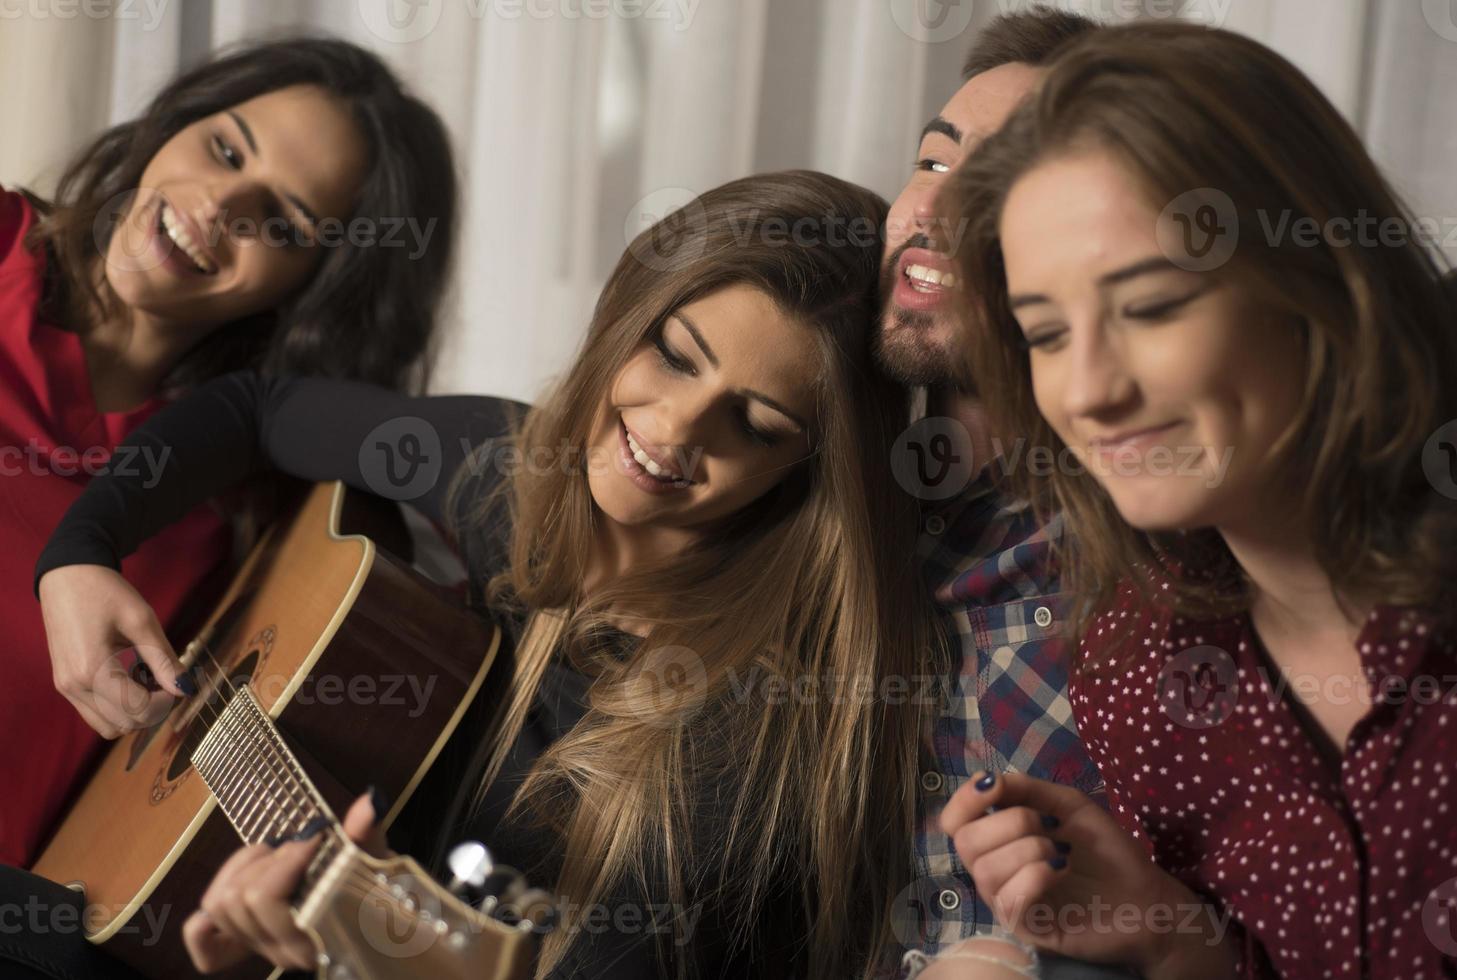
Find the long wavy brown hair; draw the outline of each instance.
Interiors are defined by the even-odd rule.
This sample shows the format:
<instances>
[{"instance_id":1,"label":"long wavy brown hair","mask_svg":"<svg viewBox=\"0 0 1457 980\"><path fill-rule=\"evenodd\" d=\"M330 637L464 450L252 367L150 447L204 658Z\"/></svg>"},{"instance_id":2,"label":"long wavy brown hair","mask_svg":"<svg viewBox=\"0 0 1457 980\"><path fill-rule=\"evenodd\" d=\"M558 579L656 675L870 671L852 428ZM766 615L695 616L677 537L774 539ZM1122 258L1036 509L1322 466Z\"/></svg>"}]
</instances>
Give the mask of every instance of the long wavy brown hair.
<instances>
[{"instance_id":1,"label":"long wavy brown hair","mask_svg":"<svg viewBox=\"0 0 1457 980\"><path fill-rule=\"evenodd\" d=\"M49 259L43 313L66 329L94 309L116 314L120 301L96 270L148 164L167 141L189 124L266 93L296 85L317 86L345 103L368 148L364 181L350 216L383 221L409 217L434 229L428 246L411 258L405 249L342 244L330 250L305 286L279 306L213 331L180 358L162 384L175 393L228 371L251 367L264 373L318 375L367 381L396 389L424 386L436 320L454 253L458 189L449 135L435 111L408 91L381 58L352 43L328 37L289 37L238 44L181 74L161 89L138 117L100 133L67 164L51 201L28 195L42 215L27 240L28 247L46 249Z\"/></svg>"},{"instance_id":2,"label":"long wavy brown hair","mask_svg":"<svg viewBox=\"0 0 1457 980\"><path fill-rule=\"evenodd\" d=\"M970 366L997 429L1061 453L1064 445L1035 407L1027 352L1009 305L998 227L1010 188L1035 165L1058 155L1094 148L1114 153L1140 181L1155 212L1187 192L1210 188L1228 195L1241 230L1228 263L1206 275L1237 281L1302 334L1306 360L1292 366L1291 382L1304 393L1298 412L1277 445L1277 477L1293 489L1318 558L1340 600L1350 605L1377 602L1437 607L1457 579L1453 502L1440 495L1424 470L1424 450L1440 425L1457 417L1457 332L1452 304L1441 287L1442 262L1347 122L1306 77L1271 49L1232 32L1173 22L1104 28L1076 42L1055 62L1037 93L953 175L942 206L967 229L958 257L971 298L962 332ZM1023 466L1012 478L1043 514L1065 511L1074 540L1062 558L1072 587L1088 596L1088 613L1106 607L1119 583L1131 578L1146 590L1153 573L1171 584L1159 597L1180 611L1205 616L1246 610L1249 585L1221 537L1212 528L1150 535L1130 528L1096 480L1084 471L1038 474ZM1344 245L1325 236L1313 247L1260 231L1283 216L1329 229L1331 220L1369 218L1373 228L1400 227L1401 241Z\"/></svg>"},{"instance_id":3,"label":"long wavy brown hair","mask_svg":"<svg viewBox=\"0 0 1457 980\"><path fill-rule=\"evenodd\" d=\"M891 445L908 420L908 394L878 373L871 357L885 201L860 187L821 174L799 171L748 177L709 191L640 235L621 258L599 299L581 354L555 390L527 416L516 440L524 454L585 446L614 376L673 310L732 283L758 287L819 341L822 368L815 389L814 450L774 489L727 520L690 551L583 595L583 567L600 517L581 467L522 470L503 490L510 513L509 568L490 583L492 600L538 611L517 654L515 678L483 788L493 778L531 703L548 658L565 655L593 677L588 716L538 760L512 808L547 815L563 840L563 871L556 890L576 908L592 908L630 876L649 888L654 870L666 874L674 905L683 910L708 897L728 903L731 932L747 937L785 871L802 881L814 976L842 980L878 961L890 936L887 910L908 879L918 735L924 704L882 695L887 678L922 676L933 656L931 619L915 565L916 503L893 483ZM625 610L649 632L627 659L598 641ZM779 699L741 693L748 676L777 677L812 693ZM539 976L559 963L575 932L571 917L544 944ZM500 500L478 500L463 539L491 535ZM690 680L677 693L658 689L664 664L682 667ZM793 243L772 231L808 227L819 239Z\"/></svg>"},{"instance_id":4,"label":"long wavy brown hair","mask_svg":"<svg viewBox=\"0 0 1457 980\"><path fill-rule=\"evenodd\" d=\"M302 36L244 42L219 52L165 84L139 116L99 134L66 165L52 199L26 194L40 216L25 244L47 255L41 314L64 329L74 329L89 316L120 314L121 302L99 270L111 237L125 215L147 165L167 141L191 123L263 94L299 84L320 87L345 103L369 150L365 178L350 216L385 221L409 217L433 229L428 246L412 258L405 249L363 246L350 241L330 249L306 284L278 306L217 328L183 354L161 382L163 391L174 396L219 374L250 367L268 374L293 374L362 380L400 390L422 390L428 380L439 318L456 242L458 186L447 128L432 108L409 92L381 58L354 44L334 38ZM234 516L234 554L246 554L291 491L288 480L261 476L229 496L229 510Z\"/></svg>"}]
</instances>

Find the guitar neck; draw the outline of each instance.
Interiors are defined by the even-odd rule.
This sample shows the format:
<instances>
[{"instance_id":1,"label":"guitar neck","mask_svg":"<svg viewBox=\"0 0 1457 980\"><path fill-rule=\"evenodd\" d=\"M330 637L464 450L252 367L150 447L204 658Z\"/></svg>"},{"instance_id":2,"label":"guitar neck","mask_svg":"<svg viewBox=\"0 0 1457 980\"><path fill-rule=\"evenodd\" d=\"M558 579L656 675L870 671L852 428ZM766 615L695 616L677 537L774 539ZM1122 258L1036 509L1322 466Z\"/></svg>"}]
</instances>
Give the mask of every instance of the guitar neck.
<instances>
[{"instance_id":1,"label":"guitar neck","mask_svg":"<svg viewBox=\"0 0 1457 980\"><path fill-rule=\"evenodd\" d=\"M536 919L526 913L549 909L549 895L524 890L524 883L503 896L511 902L502 909L522 914L520 925L508 925L461 903L409 858L371 859L339 833L326 831L301 885L295 905L300 926L307 929L316 943L319 975L357 980L417 980L426 977L448 980L525 980L531 974ZM192 762L240 837L248 844L296 832L319 818L338 826L332 812L245 683L237 688L192 756Z\"/></svg>"},{"instance_id":2,"label":"guitar neck","mask_svg":"<svg viewBox=\"0 0 1457 980\"><path fill-rule=\"evenodd\" d=\"M251 845L297 833L315 821L327 821L326 830L339 822L246 684L242 684L226 701L214 723L192 754L191 761L243 842ZM308 867L300 892L304 895L346 844L338 835L325 832L322 844Z\"/></svg>"}]
</instances>

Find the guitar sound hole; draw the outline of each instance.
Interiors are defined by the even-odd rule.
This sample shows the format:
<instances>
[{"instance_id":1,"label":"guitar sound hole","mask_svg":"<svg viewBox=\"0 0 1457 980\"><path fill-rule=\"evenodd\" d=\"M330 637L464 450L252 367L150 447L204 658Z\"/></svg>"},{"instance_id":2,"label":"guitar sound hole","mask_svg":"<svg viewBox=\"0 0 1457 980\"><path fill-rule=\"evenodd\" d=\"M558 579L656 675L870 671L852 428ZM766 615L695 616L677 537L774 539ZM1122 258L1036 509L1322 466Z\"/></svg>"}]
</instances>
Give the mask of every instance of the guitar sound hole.
<instances>
[{"instance_id":1,"label":"guitar sound hole","mask_svg":"<svg viewBox=\"0 0 1457 980\"><path fill-rule=\"evenodd\" d=\"M207 649L220 654L237 643L236 635L245 615L250 611L253 599L257 592L256 583L241 589L237 597L218 616L213 624L197 637L197 641L203 643ZM125 769L129 772L137 765L148 748L157 736L170 728L175 730L176 724L171 724L176 710L175 705L173 711L155 725L137 733L132 741ZM205 655L200 660L199 673L204 677L207 671L216 668Z\"/></svg>"},{"instance_id":2,"label":"guitar sound hole","mask_svg":"<svg viewBox=\"0 0 1457 980\"><path fill-rule=\"evenodd\" d=\"M199 671L199 677L207 686L198 696L196 710L180 743L174 752L164 777L169 782L177 779L190 768L192 754L232 695L238 688L251 680L258 666L261 650L255 647L227 671L227 683L217 683L215 673L210 674L204 670Z\"/></svg>"}]
</instances>

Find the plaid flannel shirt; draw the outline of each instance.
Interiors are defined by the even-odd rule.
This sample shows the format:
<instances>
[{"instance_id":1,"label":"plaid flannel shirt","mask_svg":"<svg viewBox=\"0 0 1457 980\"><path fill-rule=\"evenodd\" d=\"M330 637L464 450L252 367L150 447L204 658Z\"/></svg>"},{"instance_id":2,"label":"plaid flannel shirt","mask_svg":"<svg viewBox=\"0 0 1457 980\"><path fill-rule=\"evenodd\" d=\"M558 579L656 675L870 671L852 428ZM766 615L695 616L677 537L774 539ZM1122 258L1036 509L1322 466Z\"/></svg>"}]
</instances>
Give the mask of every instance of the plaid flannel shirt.
<instances>
[{"instance_id":1,"label":"plaid flannel shirt","mask_svg":"<svg viewBox=\"0 0 1457 980\"><path fill-rule=\"evenodd\" d=\"M985 472L960 497L925 510L919 554L951 645L954 669L944 685L944 700L925 737L918 806L919 826L913 845L915 880L895 909L895 931L908 967L966 938L993 929L993 913L975 892L973 881L936 821L950 794L980 770L1021 773L1075 787L1101 799L1104 786L1078 735L1068 696L1068 667L1075 642L1071 632L1072 596L1061 592L1050 552L1062 533L1061 517L1039 526L1028 506L1007 502ZM900 956L881 973L893 977L903 968Z\"/></svg>"}]
</instances>

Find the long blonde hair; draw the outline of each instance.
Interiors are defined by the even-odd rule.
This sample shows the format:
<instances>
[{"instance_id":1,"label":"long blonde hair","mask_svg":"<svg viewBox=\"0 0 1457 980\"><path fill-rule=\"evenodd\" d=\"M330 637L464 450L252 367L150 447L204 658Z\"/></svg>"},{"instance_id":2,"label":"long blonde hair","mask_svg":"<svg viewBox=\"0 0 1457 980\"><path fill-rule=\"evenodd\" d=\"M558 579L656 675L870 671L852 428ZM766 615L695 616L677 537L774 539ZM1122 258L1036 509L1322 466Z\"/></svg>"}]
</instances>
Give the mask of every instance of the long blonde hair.
<instances>
[{"instance_id":1,"label":"long blonde hair","mask_svg":"<svg viewBox=\"0 0 1457 980\"><path fill-rule=\"evenodd\" d=\"M774 880L789 869L802 881L813 976L838 979L870 971L890 940L889 907L909 876L918 739L927 705L891 702L885 680L935 671L931 621L915 561L916 501L896 489L890 467L891 444L908 420L908 395L878 373L871 357L885 202L863 188L811 171L749 177L709 191L640 235L622 257L600 297L581 355L551 395L527 415L516 440L522 452L584 446L614 376L674 309L732 283L758 287L821 341L814 450L777 487L733 516L693 550L583 595L582 570L598 520L581 467L534 467L516 474L501 492L510 511L509 568L490 583L489 599L533 612L482 790L494 779L537 691L547 660L563 653L593 679L586 718L538 759L511 810L543 815L563 837L563 870L555 889L577 909L594 907L630 876L649 887L652 867L664 870L676 909L714 890L736 939L748 937ZM613 614L627 610L650 631L626 660L600 642ZM560 962L574 934L570 908L563 926L543 944L540 976ZM478 500L467 534L490 535L502 501ZM665 657L691 681L675 692L659 689ZM782 698L760 696L772 688L745 684L750 677L781 678Z\"/></svg>"}]
</instances>

